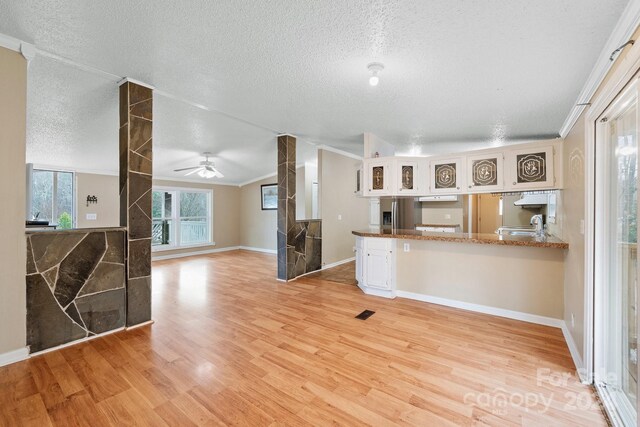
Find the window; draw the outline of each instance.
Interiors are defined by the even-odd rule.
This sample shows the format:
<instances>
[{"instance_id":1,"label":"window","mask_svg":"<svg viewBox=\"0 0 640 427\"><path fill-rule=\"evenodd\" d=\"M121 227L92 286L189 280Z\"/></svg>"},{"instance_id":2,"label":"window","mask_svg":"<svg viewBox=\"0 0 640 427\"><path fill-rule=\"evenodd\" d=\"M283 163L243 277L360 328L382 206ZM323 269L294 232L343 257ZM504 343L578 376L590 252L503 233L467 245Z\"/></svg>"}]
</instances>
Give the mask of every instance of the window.
<instances>
[{"instance_id":1,"label":"window","mask_svg":"<svg viewBox=\"0 0 640 427\"><path fill-rule=\"evenodd\" d=\"M57 224L59 229L69 229L73 227L74 221L74 176L73 172L69 172L34 169L32 174L31 189L31 210L30 214L32 218L40 220L47 220L52 224Z\"/></svg>"},{"instance_id":2,"label":"window","mask_svg":"<svg viewBox=\"0 0 640 427\"><path fill-rule=\"evenodd\" d=\"M154 189L152 195L152 217L153 223L152 244L156 250L199 246L212 244L212 218L211 211L212 191L195 189Z\"/></svg>"}]
</instances>

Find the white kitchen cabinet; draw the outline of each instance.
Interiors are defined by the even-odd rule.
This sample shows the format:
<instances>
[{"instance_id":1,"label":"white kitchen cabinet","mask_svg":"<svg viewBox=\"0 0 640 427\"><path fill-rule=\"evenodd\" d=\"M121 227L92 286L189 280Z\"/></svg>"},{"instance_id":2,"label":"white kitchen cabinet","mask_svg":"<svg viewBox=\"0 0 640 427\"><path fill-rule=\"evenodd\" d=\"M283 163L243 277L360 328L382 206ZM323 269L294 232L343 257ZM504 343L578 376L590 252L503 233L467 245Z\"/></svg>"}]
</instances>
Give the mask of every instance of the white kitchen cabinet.
<instances>
[{"instance_id":1,"label":"white kitchen cabinet","mask_svg":"<svg viewBox=\"0 0 640 427\"><path fill-rule=\"evenodd\" d=\"M504 190L504 156L502 152L497 152L478 155L467 156L467 191L471 193L482 192L498 192Z\"/></svg>"},{"instance_id":2,"label":"white kitchen cabinet","mask_svg":"<svg viewBox=\"0 0 640 427\"><path fill-rule=\"evenodd\" d=\"M505 155L506 185L504 190L511 191L519 191L541 189L549 189L556 188L555 172L554 165L554 147L550 145L548 146L538 146L529 148L506 150Z\"/></svg>"},{"instance_id":3,"label":"white kitchen cabinet","mask_svg":"<svg viewBox=\"0 0 640 427\"><path fill-rule=\"evenodd\" d=\"M395 298L395 239L388 238L356 237L356 278L358 281L358 285L363 292L367 294L391 298Z\"/></svg>"},{"instance_id":4,"label":"white kitchen cabinet","mask_svg":"<svg viewBox=\"0 0 640 427\"><path fill-rule=\"evenodd\" d=\"M392 195L393 191L393 184L394 178L392 170L394 162L393 158L373 158L364 160L366 180L366 185L364 189L366 195L375 197Z\"/></svg>"},{"instance_id":5,"label":"white kitchen cabinet","mask_svg":"<svg viewBox=\"0 0 640 427\"><path fill-rule=\"evenodd\" d=\"M427 185L426 161L416 158L409 158L397 157L394 165L395 173L395 181L394 194L398 196L418 196L425 193L428 189Z\"/></svg>"},{"instance_id":6,"label":"white kitchen cabinet","mask_svg":"<svg viewBox=\"0 0 640 427\"><path fill-rule=\"evenodd\" d=\"M429 164L430 169L429 174L430 190L430 194L449 194L466 193L465 182L465 170L466 166L464 157L453 157L449 158L431 160Z\"/></svg>"},{"instance_id":7,"label":"white kitchen cabinet","mask_svg":"<svg viewBox=\"0 0 640 427\"><path fill-rule=\"evenodd\" d=\"M362 196L363 194L363 170L362 166L356 168L355 173L354 194L357 196Z\"/></svg>"}]
</instances>

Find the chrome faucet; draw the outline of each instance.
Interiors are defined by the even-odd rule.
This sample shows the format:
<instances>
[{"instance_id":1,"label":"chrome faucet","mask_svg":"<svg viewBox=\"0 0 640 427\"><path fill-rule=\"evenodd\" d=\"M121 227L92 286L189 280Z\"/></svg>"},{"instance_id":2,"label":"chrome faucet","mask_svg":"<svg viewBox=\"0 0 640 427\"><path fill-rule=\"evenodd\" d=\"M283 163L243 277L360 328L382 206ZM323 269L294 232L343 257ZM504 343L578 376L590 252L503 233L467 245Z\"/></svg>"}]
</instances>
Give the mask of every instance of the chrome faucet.
<instances>
[{"instance_id":1,"label":"chrome faucet","mask_svg":"<svg viewBox=\"0 0 640 427\"><path fill-rule=\"evenodd\" d=\"M530 224L535 226L535 231L536 235L540 236L544 235L544 231L543 216L540 214L539 214L531 216Z\"/></svg>"}]
</instances>

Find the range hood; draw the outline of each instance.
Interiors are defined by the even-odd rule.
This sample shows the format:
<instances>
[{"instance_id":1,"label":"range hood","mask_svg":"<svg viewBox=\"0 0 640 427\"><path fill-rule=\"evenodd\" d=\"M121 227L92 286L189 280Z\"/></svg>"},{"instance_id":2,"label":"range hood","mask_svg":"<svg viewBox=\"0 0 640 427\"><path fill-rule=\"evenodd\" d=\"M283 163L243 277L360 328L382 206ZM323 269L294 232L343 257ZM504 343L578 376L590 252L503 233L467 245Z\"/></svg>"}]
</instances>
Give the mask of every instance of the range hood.
<instances>
[{"instance_id":1,"label":"range hood","mask_svg":"<svg viewBox=\"0 0 640 427\"><path fill-rule=\"evenodd\" d=\"M549 196L548 194L523 194L521 198L514 202L514 206L525 206L529 207L534 206L540 206L548 204Z\"/></svg>"}]
</instances>

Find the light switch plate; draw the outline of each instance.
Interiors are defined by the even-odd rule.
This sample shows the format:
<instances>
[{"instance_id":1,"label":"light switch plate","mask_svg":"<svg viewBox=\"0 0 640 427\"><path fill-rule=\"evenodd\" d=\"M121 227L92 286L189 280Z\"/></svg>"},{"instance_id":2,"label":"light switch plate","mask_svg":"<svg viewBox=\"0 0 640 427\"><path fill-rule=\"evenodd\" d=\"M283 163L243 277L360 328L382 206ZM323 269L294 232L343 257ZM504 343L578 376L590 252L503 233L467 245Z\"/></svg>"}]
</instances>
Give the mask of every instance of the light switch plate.
<instances>
[{"instance_id":1,"label":"light switch plate","mask_svg":"<svg viewBox=\"0 0 640 427\"><path fill-rule=\"evenodd\" d=\"M97 214L95 213L87 213L86 216L86 220L97 220Z\"/></svg>"},{"instance_id":2,"label":"light switch plate","mask_svg":"<svg viewBox=\"0 0 640 427\"><path fill-rule=\"evenodd\" d=\"M408 243L404 243L403 248L404 252L410 252L410 244Z\"/></svg>"}]
</instances>

